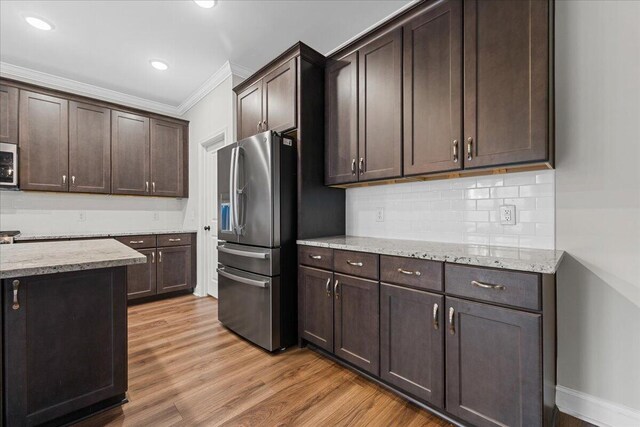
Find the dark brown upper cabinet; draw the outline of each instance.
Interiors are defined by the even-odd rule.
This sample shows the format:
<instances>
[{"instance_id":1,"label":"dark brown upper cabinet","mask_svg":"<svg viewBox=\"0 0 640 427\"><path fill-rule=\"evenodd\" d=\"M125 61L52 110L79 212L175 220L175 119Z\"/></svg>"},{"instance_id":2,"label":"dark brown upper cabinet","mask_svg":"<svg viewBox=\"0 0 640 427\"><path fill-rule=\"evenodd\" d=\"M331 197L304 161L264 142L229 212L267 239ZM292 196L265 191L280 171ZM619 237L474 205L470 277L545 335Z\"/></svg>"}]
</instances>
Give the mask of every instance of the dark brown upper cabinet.
<instances>
[{"instance_id":1,"label":"dark brown upper cabinet","mask_svg":"<svg viewBox=\"0 0 640 427\"><path fill-rule=\"evenodd\" d=\"M192 250L192 246L175 246L171 247L163 247L157 249L158 258L157 263L157 294L189 289L193 286L191 282L192 264L191 260Z\"/></svg>"},{"instance_id":2,"label":"dark brown upper cabinet","mask_svg":"<svg viewBox=\"0 0 640 427\"><path fill-rule=\"evenodd\" d=\"M395 385L403 390L444 410L444 333L443 296L396 286L381 284L380 308L381 362L380 376L388 382Z\"/></svg>"},{"instance_id":3,"label":"dark brown upper cabinet","mask_svg":"<svg viewBox=\"0 0 640 427\"><path fill-rule=\"evenodd\" d=\"M404 53L403 57L404 65L404 175L411 175L462 169L463 161L461 152L463 147L462 136L462 3L457 0L448 0L433 8L429 8L404 25Z\"/></svg>"},{"instance_id":4,"label":"dark brown upper cabinet","mask_svg":"<svg viewBox=\"0 0 640 427\"><path fill-rule=\"evenodd\" d=\"M464 120L465 168L472 168L549 160L549 2L534 0L510 2L499 0L469 0L464 2Z\"/></svg>"},{"instance_id":5,"label":"dark brown upper cabinet","mask_svg":"<svg viewBox=\"0 0 640 427\"><path fill-rule=\"evenodd\" d=\"M354 52L344 57L336 60L329 60L325 70L325 123L326 129L325 152L325 183L329 185L355 182L359 179L357 174L358 158L358 53Z\"/></svg>"},{"instance_id":6,"label":"dark brown upper cabinet","mask_svg":"<svg viewBox=\"0 0 640 427\"><path fill-rule=\"evenodd\" d=\"M298 270L298 284L300 315L300 333L303 338L316 345L330 352L333 352L333 276L332 272L320 270L314 268L304 267L300 266Z\"/></svg>"},{"instance_id":7,"label":"dark brown upper cabinet","mask_svg":"<svg viewBox=\"0 0 640 427\"><path fill-rule=\"evenodd\" d=\"M111 148L112 170L112 194L150 195L150 151L149 118L147 117L113 110L112 115Z\"/></svg>"},{"instance_id":8,"label":"dark brown upper cabinet","mask_svg":"<svg viewBox=\"0 0 640 427\"><path fill-rule=\"evenodd\" d=\"M18 108L19 91L17 88L5 85L0 85L0 142L16 144L18 143Z\"/></svg>"},{"instance_id":9,"label":"dark brown upper cabinet","mask_svg":"<svg viewBox=\"0 0 640 427\"><path fill-rule=\"evenodd\" d=\"M340 274L334 274L334 293L335 302L334 325L334 351L336 355L365 370L375 375L379 374L380 347L379 332L379 282Z\"/></svg>"},{"instance_id":10,"label":"dark brown upper cabinet","mask_svg":"<svg viewBox=\"0 0 640 427\"><path fill-rule=\"evenodd\" d=\"M296 128L296 108L297 104L296 99L296 59L292 58L286 63L276 69L265 76L263 80L263 130L272 130L277 132L281 132Z\"/></svg>"},{"instance_id":11,"label":"dark brown upper cabinet","mask_svg":"<svg viewBox=\"0 0 640 427\"><path fill-rule=\"evenodd\" d=\"M446 297L447 320L446 347L447 411L471 424L479 426L526 426L543 425L541 334L541 315Z\"/></svg>"},{"instance_id":12,"label":"dark brown upper cabinet","mask_svg":"<svg viewBox=\"0 0 640 427\"><path fill-rule=\"evenodd\" d=\"M237 95L237 139L241 140L261 132L263 112L262 111L263 106L262 101L262 79L253 84Z\"/></svg>"},{"instance_id":13,"label":"dark brown upper cabinet","mask_svg":"<svg viewBox=\"0 0 640 427\"><path fill-rule=\"evenodd\" d=\"M151 118L150 160L151 182L151 195L162 196L182 197L184 192L184 158L189 152L185 153L184 138L184 126L181 124Z\"/></svg>"},{"instance_id":14,"label":"dark brown upper cabinet","mask_svg":"<svg viewBox=\"0 0 640 427\"><path fill-rule=\"evenodd\" d=\"M110 193L111 189L111 109L70 101L69 106L69 173L70 177L69 192Z\"/></svg>"},{"instance_id":15,"label":"dark brown upper cabinet","mask_svg":"<svg viewBox=\"0 0 640 427\"><path fill-rule=\"evenodd\" d=\"M29 91L20 90L19 129L20 168L19 172L20 188L24 190L57 191L68 191L69 183L68 151L69 143L68 114L68 100Z\"/></svg>"},{"instance_id":16,"label":"dark brown upper cabinet","mask_svg":"<svg viewBox=\"0 0 640 427\"><path fill-rule=\"evenodd\" d=\"M402 173L402 29L396 29L359 49L359 147L358 171L359 181L400 177Z\"/></svg>"}]
</instances>

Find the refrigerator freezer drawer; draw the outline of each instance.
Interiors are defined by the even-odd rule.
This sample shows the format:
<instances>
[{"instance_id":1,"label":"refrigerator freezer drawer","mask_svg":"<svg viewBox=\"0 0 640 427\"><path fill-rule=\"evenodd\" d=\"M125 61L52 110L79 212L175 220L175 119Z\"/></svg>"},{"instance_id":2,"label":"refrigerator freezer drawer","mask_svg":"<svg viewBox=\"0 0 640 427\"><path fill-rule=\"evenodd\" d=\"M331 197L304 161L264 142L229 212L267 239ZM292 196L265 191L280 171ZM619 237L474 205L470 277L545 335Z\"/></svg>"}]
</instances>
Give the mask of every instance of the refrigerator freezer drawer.
<instances>
[{"instance_id":1,"label":"refrigerator freezer drawer","mask_svg":"<svg viewBox=\"0 0 640 427\"><path fill-rule=\"evenodd\" d=\"M279 309L280 277L266 277L246 272L225 266L220 266L218 270L219 296L218 318L220 322L230 329L252 342L268 350L273 351L280 348L280 328Z\"/></svg>"},{"instance_id":2,"label":"refrigerator freezer drawer","mask_svg":"<svg viewBox=\"0 0 640 427\"><path fill-rule=\"evenodd\" d=\"M280 248L270 249L253 247L221 241L217 248L218 252L218 262L226 266L266 276L276 276L280 274Z\"/></svg>"}]
</instances>

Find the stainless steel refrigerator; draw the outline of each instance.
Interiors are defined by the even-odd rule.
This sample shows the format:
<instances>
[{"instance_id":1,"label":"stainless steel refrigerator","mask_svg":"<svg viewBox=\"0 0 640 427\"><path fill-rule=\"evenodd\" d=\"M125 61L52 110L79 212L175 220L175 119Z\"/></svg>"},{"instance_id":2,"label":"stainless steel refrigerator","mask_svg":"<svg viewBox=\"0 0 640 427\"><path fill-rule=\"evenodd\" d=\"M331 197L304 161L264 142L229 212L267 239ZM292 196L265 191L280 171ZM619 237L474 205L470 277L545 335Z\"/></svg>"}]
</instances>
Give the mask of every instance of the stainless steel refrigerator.
<instances>
[{"instance_id":1,"label":"stainless steel refrigerator","mask_svg":"<svg viewBox=\"0 0 640 427\"><path fill-rule=\"evenodd\" d=\"M289 346L296 341L296 256L295 247L296 225L296 170L297 166L295 141L269 131L237 142L218 150L218 319L226 327L263 348L272 351Z\"/></svg>"}]
</instances>

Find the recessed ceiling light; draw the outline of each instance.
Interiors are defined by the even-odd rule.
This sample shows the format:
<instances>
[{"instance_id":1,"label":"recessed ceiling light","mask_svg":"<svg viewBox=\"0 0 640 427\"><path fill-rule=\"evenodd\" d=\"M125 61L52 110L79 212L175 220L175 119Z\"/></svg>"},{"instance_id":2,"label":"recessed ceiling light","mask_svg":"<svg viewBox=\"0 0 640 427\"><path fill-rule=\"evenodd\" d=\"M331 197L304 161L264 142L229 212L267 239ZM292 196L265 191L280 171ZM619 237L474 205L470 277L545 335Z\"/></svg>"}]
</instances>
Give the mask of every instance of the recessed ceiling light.
<instances>
[{"instance_id":1,"label":"recessed ceiling light","mask_svg":"<svg viewBox=\"0 0 640 427\"><path fill-rule=\"evenodd\" d=\"M168 65L165 62L157 60L154 60L150 61L151 66L158 70L163 71L167 70L168 69Z\"/></svg>"},{"instance_id":2,"label":"recessed ceiling light","mask_svg":"<svg viewBox=\"0 0 640 427\"><path fill-rule=\"evenodd\" d=\"M36 28L41 30L48 31L52 29L53 25L39 18L31 16L26 16L25 19L27 23Z\"/></svg>"},{"instance_id":3,"label":"recessed ceiling light","mask_svg":"<svg viewBox=\"0 0 640 427\"><path fill-rule=\"evenodd\" d=\"M195 3L199 6L203 8L211 8L215 6L217 2L217 0L194 0Z\"/></svg>"}]
</instances>

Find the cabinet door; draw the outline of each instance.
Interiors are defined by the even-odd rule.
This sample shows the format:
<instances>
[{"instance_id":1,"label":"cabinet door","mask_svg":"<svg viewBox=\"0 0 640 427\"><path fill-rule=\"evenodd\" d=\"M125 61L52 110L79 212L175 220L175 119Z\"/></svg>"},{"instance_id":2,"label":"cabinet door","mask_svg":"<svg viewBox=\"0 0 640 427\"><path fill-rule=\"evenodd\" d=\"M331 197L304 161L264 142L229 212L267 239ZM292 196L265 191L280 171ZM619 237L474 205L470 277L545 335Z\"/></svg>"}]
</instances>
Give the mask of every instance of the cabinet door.
<instances>
[{"instance_id":1,"label":"cabinet door","mask_svg":"<svg viewBox=\"0 0 640 427\"><path fill-rule=\"evenodd\" d=\"M183 193L184 155L184 125L155 119L151 119L151 152L150 156L151 162L151 191L153 195L162 196L181 197Z\"/></svg>"},{"instance_id":2,"label":"cabinet door","mask_svg":"<svg viewBox=\"0 0 640 427\"><path fill-rule=\"evenodd\" d=\"M18 89L10 86L0 85L0 142L18 144Z\"/></svg>"},{"instance_id":3,"label":"cabinet door","mask_svg":"<svg viewBox=\"0 0 640 427\"><path fill-rule=\"evenodd\" d=\"M331 272L307 267L300 266L298 271L299 315L301 337L310 342L328 351L333 352L333 275Z\"/></svg>"},{"instance_id":4,"label":"cabinet door","mask_svg":"<svg viewBox=\"0 0 640 427\"><path fill-rule=\"evenodd\" d=\"M3 280L4 359L5 401L5 424L9 426L30 426L39 425L72 412L125 393L127 386L127 320L125 267L19 278L18 297L19 308L13 308L13 279Z\"/></svg>"},{"instance_id":5,"label":"cabinet door","mask_svg":"<svg viewBox=\"0 0 640 427\"><path fill-rule=\"evenodd\" d=\"M358 53L355 52L338 60L329 62L325 71L325 118L326 122L325 159L325 184L329 185L353 182L357 182L358 146Z\"/></svg>"},{"instance_id":6,"label":"cabinet door","mask_svg":"<svg viewBox=\"0 0 640 427\"><path fill-rule=\"evenodd\" d=\"M19 131L20 135L19 152L20 167L19 172L20 188L24 190L57 191L67 191L69 182L68 161L68 144L69 140L68 125L68 100L28 91L20 90Z\"/></svg>"},{"instance_id":7,"label":"cabinet door","mask_svg":"<svg viewBox=\"0 0 640 427\"><path fill-rule=\"evenodd\" d=\"M402 63L402 30L398 29L383 36L359 50L359 134L359 181L397 177L402 174Z\"/></svg>"},{"instance_id":8,"label":"cabinet door","mask_svg":"<svg viewBox=\"0 0 640 427\"><path fill-rule=\"evenodd\" d=\"M334 290L335 304L335 320L334 324L335 330L334 334L335 340L334 346L335 354L357 366L375 375L379 374L379 286L378 282L339 274L335 274Z\"/></svg>"},{"instance_id":9,"label":"cabinet door","mask_svg":"<svg viewBox=\"0 0 640 427\"><path fill-rule=\"evenodd\" d=\"M430 8L404 26L404 115L404 174L408 175L461 169L463 162L461 152L463 145L462 140L462 3L458 0L448 0L434 8Z\"/></svg>"},{"instance_id":10,"label":"cabinet door","mask_svg":"<svg viewBox=\"0 0 640 427\"><path fill-rule=\"evenodd\" d=\"M264 125L267 129L279 132L287 131L296 127L297 104L296 93L296 59L294 58L285 64L279 67L265 76L263 80L263 115Z\"/></svg>"},{"instance_id":11,"label":"cabinet door","mask_svg":"<svg viewBox=\"0 0 640 427\"><path fill-rule=\"evenodd\" d=\"M530 426L543 424L541 353L541 319L540 315L447 297L446 369L447 387L447 411L474 425L481 426Z\"/></svg>"},{"instance_id":12,"label":"cabinet door","mask_svg":"<svg viewBox=\"0 0 640 427\"><path fill-rule=\"evenodd\" d=\"M549 50L549 1L530 0L507 2L500 0L464 1L464 106L465 168L548 160L549 135Z\"/></svg>"},{"instance_id":13,"label":"cabinet door","mask_svg":"<svg viewBox=\"0 0 640 427\"><path fill-rule=\"evenodd\" d=\"M147 262L144 264L131 265L127 267L127 294L129 300L155 295L156 293L156 249L136 249L141 253L147 257Z\"/></svg>"},{"instance_id":14,"label":"cabinet door","mask_svg":"<svg viewBox=\"0 0 640 427\"><path fill-rule=\"evenodd\" d=\"M150 195L150 152L149 121L147 117L132 114L118 111L112 111L111 157L112 161L112 194Z\"/></svg>"},{"instance_id":15,"label":"cabinet door","mask_svg":"<svg viewBox=\"0 0 640 427\"><path fill-rule=\"evenodd\" d=\"M191 246L176 246L174 247L168 247L158 248L157 252L158 256L157 271L157 294L175 291L189 289L193 287L191 281Z\"/></svg>"},{"instance_id":16,"label":"cabinet door","mask_svg":"<svg viewBox=\"0 0 640 427\"><path fill-rule=\"evenodd\" d=\"M444 408L444 349L443 296L385 284L381 284L380 314L381 342L381 377L388 382L397 386L403 390L440 408Z\"/></svg>"},{"instance_id":17,"label":"cabinet door","mask_svg":"<svg viewBox=\"0 0 640 427\"><path fill-rule=\"evenodd\" d=\"M110 193L111 187L111 109L70 101L69 106L69 171L70 179L69 192Z\"/></svg>"},{"instance_id":18,"label":"cabinet door","mask_svg":"<svg viewBox=\"0 0 640 427\"><path fill-rule=\"evenodd\" d=\"M263 119L262 88L262 79L247 88L237 95L237 139L241 140L256 134L262 131L260 126Z\"/></svg>"}]
</instances>

